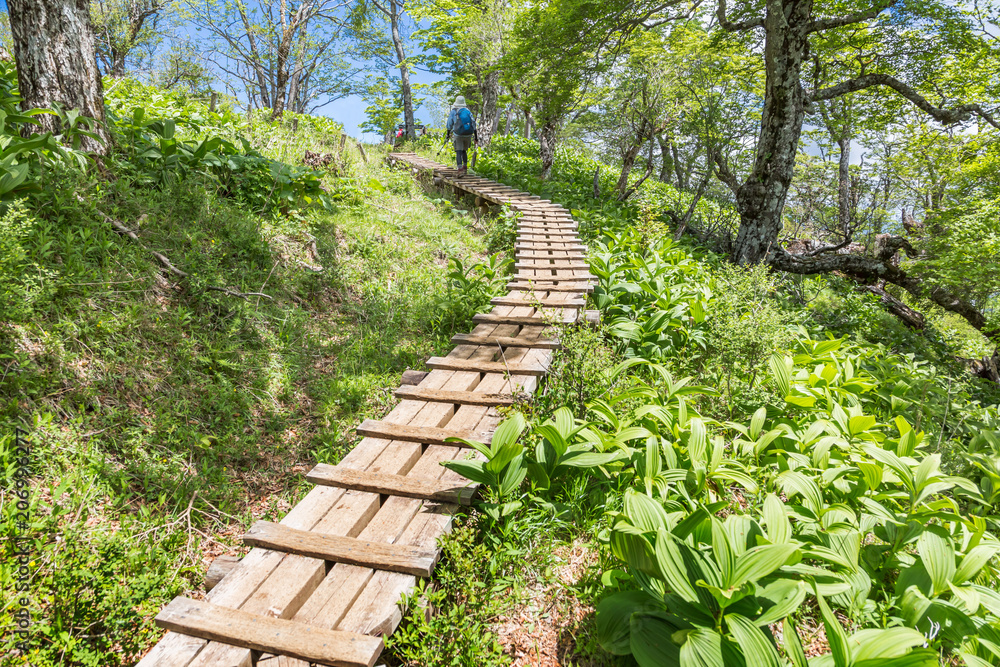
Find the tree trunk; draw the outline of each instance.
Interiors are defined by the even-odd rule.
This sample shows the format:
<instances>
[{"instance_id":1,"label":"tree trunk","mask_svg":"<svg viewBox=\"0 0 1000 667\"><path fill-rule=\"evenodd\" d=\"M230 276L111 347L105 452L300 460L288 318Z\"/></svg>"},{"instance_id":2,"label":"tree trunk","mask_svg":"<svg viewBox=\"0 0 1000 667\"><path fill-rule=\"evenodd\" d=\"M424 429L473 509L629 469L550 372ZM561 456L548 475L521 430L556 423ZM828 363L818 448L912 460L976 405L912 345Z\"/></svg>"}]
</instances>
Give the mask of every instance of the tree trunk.
<instances>
[{"instance_id":1,"label":"tree trunk","mask_svg":"<svg viewBox=\"0 0 1000 667\"><path fill-rule=\"evenodd\" d=\"M103 155L108 151L108 136L103 125L105 118L102 84L96 61L94 37L90 23L89 4L88 0L9 0L8 4L20 92L23 108L50 107L58 103L70 109L79 109L81 114L99 121L101 125L92 129L104 142L83 138L82 148ZM45 114L36 117L42 131L58 132L60 123L58 116Z\"/></svg>"},{"instance_id":2,"label":"tree trunk","mask_svg":"<svg viewBox=\"0 0 1000 667\"><path fill-rule=\"evenodd\" d=\"M736 191L736 202L741 221L733 251L733 260L738 264L755 264L765 260L769 252L776 247L782 224L782 213L795 166L795 160L804 117L804 91L801 84L801 69L808 45L807 33L812 7L812 0L768 0L765 21L765 101L754 166L747 180Z\"/></svg>"},{"instance_id":3,"label":"tree trunk","mask_svg":"<svg viewBox=\"0 0 1000 667\"><path fill-rule=\"evenodd\" d=\"M482 111L477 125L478 145L485 147L489 146L493 134L498 126L499 118L498 99L500 88L500 72L495 70L489 72L480 79L479 87L483 102Z\"/></svg>"},{"instance_id":4,"label":"tree trunk","mask_svg":"<svg viewBox=\"0 0 1000 667\"><path fill-rule=\"evenodd\" d=\"M659 180L664 183L672 184L672 172L674 164L670 149L670 138L666 135L658 135L657 140L660 148L661 158L661 167L659 176Z\"/></svg>"},{"instance_id":5,"label":"tree trunk","mask_svg":"<svg viewBox=\"0 0 1000 667\"><path fill-rule=\"evenodd\" d=\"M504 134L505 136L510 134L512 117L514 113L514 101L512 100L508 106L505 113L505 119Z\"/></svg>"},{"instance_id":6,"label":"tree trunk","mask_svg":"<svg viewBox=\"0 0 1000 667\"><path fill-rule=\"evenodd\" d=\"M403 43L399 29L399 10L401 6L396 0L390 0L390 22L392 38L399 64L404 111L404 119L406 130L406 135L411 141L416 139L411 87L408 68Z\"/></svg>"},{"instance_id":7,"label":"tree trunk","mask_svg":"<svg viewBox=\"0 0 1000 667\"><path fill-rule=\"evenodd\" d=\"M540 148L540 154L542 166L541 177L542 180L548 180L551 174L554 159L558 129L558 123L553 120L546 120L539 129L538 136Z\"/></svg>"},{"instance_id":8,"label":"tree trunk","mask_svg":"<svg viewBox=\"0 0 1000 667\"><path fill-rule=\"evenodd\" d=\"M294 59L294 64L295 68L291 75L289 87L288 102L288 108L297 113L304 113L304 106L305 80L308 75L304 76L304 56L306 47L307 29L308 22L304 22L299 29L298 45L298 49Z\"/></svg>"},{"instance_id":9,"label":"tree trunk","mask_svg":"<svg viewBox=\"0 0 1000 667\"><path fill-rule=\"evenodd\" d=\"M680 189L687 189L689 184L690 170L685 170L681 159L679 153L676 143L670 140L670 149L675 172L677 177L677 184Z\"/></svg>"},{"instance_id":10,"label":"tree trunk","mask_svg":"<svg viewBox=\"0 0 1000 667\"><path fill-rule=\"evenodd\" d=\"M125 60L126 54L118 51L112 50L111 55L111 62L110 75L115 78L124 78L126 73L126 64Z\"/></svg>"},{"instance_id":11,"label":"tree trunk","mask_svg":"<svg viewBox=\"0 0 1000 667\"><path fill-rule=\"evenodd\" d=\"M527 140L531 138L531 131L533 124L533 120L530 112L530 108L526 107L523 110L525 119L524 126L524 136Z\"/></svg>"},{"instance_id":12,"label":"tree trunk","mask_svg":"<svg viewBox=\"0 0 1000 667\"><path fill-rule=\"evenodd\" d=\"M624 156L621 172L616 186L616 190L620 196L624 194L628 185L628 180L636 159L641 149L641 144L633 144L628 147Z\"/></svg>"},{"instance_id":13,"label":"tree trunk","mask_svg":"<svg viewBox=\"0 0 1000 667\"><path fill-rule=\"evenodd\" d=\"M261 64L263 61L260 56L257 46L254 30L250 23L243 3L237 3L242 22L250 45L252 60L251 66L256 74L259 91L260 101L260 107L271 107L270 98L270 88L263 68Z\"/></svg>"},{"instance_id":14,"label":"tree trunk","mask_svg":"<svg viewBox=\"0 0 1000 667\"><path fill-rule=\"evenodd\" d=\"M851 204L851 183L849 170L851 151L851 139L845 133L836 139L840 150L838 169L838 213L840 229L845 234L845 239L849 236L852 217Z\"/></svg>"}]
</instances>

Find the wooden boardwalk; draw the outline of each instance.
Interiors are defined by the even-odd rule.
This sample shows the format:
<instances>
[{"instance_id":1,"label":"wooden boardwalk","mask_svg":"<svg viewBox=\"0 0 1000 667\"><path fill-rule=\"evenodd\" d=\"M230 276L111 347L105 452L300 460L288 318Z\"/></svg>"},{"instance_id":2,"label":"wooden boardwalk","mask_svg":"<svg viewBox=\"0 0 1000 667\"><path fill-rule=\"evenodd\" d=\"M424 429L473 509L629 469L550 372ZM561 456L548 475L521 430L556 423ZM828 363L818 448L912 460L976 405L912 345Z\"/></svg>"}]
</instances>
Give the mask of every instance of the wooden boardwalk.
<instances>
[{"instance_id":1,"label":"wooden boardwalk","mask_svg":"<svg viewBox=\"0 0 1000 667\"><path fill-rule=\"evenodd\" d=\"M168 632L140 663L138 667L252 667L306 667L311 664L372 667L383 649L382 637L391 633L401 621L400 599L414 588L417 577L430 576L438 556L437 539L450 529L455 510L471 502L475 487L439 463L475 453L446 440L453 435L488 442L499 421L495 406L511 404L514 394L534 392L558 343L546 334L551 323L578 321L593 281L569 211L554 204L491 181L471 176L458 178L455 171L413 154L392 154L393 163L415 171L432 170L437 181L489 202L509 205L520 213L515 270L508 295L494 300L492 312L476 317L472 333L454 337L455 347L447 356L428 360L429 371L417 384L400 386L395 395L402 400L384 420L367 420L357 429L363 440L335 466L319 464L306 476L315 486L279 523L257 522L243 538L253 549L200 601L178 596L155 619Z\"/></svg>"}]
</instances>

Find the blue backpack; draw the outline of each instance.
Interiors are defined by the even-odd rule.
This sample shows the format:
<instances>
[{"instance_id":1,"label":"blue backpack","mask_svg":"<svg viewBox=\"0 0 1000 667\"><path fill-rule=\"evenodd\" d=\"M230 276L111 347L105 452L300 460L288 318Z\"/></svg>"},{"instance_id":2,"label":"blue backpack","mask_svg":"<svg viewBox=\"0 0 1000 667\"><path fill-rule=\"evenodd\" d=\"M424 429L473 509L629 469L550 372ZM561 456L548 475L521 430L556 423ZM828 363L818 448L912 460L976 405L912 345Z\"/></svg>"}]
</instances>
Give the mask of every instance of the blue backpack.
<instances>
[{"instance_id":1,"label":"blue backpack","mask_svg":"<svg viewBox=\"0 0 1000 667\"><path fill-rule=\"evenodd\" d=\"M457 135L467 136L475 133L475 124L471 113L468 108L462 108L458 110L454 132Z\"/></svg>"}]
</instances>

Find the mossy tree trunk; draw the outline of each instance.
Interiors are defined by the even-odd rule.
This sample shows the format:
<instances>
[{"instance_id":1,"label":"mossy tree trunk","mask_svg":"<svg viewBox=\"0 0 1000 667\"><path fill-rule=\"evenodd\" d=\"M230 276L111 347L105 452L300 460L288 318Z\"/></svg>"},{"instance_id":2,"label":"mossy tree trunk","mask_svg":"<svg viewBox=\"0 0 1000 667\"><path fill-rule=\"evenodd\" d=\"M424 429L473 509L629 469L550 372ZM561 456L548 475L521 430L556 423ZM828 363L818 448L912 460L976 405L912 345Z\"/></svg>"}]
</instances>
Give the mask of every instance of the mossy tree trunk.
<instances>
[{"instance_id":1,"label":"mossy tree trunk","mask_svg":"<svg viewBox=\"0 0 1000 667\"><path fill-rule=\"evenodd\" d=\"M95 54L94 35L90 23L89 4L87 0L9 0L8 4L20 92L24 108L63 106L68 109L78 109L81 114L99 121L100 125L92 130L104 139L103 143L84 137L82 148L100 154L106 154L109 144L104 126L105 114L102 85ZM41 131L57 132L61 129L59 116L45 114L38 116Z\"/></svg>"}]
</instances>

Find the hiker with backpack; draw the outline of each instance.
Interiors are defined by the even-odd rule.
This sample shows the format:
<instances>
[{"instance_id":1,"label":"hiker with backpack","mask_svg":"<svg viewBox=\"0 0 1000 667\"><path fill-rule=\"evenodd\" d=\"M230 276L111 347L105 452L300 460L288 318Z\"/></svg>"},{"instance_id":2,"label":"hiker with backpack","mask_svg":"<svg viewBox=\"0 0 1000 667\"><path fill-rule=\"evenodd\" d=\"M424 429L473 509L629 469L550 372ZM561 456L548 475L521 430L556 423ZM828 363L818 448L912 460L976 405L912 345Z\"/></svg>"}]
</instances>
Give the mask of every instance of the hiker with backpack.
<instances>
[{"instance_id":1,"label":"hiker with backpack","mask_svg":"<svg viewBox=\"0 0 1000 667\"><path fill-rule=\"evenodd\" d=\"M447 120L446 128L449 136L454 133L454 145L459 176L465 175L467 171L467 157L473 141L476 137L476 123L466 104L464 96L458 95Z\"/></svg>"}]
</instances>

